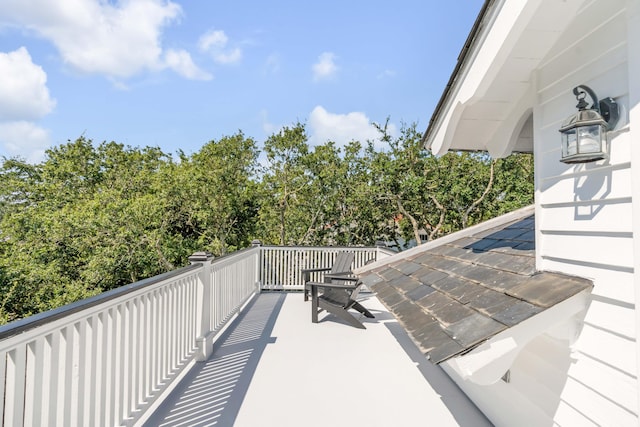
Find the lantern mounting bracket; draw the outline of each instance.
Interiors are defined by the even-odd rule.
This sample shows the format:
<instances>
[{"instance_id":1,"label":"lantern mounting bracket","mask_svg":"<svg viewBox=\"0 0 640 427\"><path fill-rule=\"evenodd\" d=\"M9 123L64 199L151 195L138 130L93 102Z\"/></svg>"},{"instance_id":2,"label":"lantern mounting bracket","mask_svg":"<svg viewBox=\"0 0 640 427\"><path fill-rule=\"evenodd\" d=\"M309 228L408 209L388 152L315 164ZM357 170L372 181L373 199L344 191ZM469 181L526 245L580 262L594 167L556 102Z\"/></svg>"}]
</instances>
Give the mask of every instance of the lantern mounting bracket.
<instances>
[{"instance_id":1,"label":"lantern mounting bracket","mask_svg":"<svg viewBox=\"0 0 640 427\"><path fill-rule=\"evenodd\" d=\"M607 123L607 130L613 129L619 120L619 110L617 102L613 98L609 97L599 100L594 91L589 87L585 85L579 85L573 88L573 93L578 101L576 108L581 111L586 110L589 104L585 101L585 97L587 94L591 98L592 104L590 108L597 111Z\"/></svg>"}]
</instances>

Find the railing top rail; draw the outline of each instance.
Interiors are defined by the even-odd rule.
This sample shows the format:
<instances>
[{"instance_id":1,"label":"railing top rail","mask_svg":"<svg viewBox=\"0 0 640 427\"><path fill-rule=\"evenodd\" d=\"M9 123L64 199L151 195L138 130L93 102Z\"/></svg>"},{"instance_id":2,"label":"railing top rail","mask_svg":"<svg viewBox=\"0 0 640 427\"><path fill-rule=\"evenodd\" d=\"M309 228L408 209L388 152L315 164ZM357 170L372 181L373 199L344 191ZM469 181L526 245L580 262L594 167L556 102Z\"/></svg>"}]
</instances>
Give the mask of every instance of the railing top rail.
<instances>
[{"instance_id":1,"label":"railing top rail","mask_svg":"<svg viewBox=\"0 0 640 427\"><path fill-rule=\"evenodd\" d=\"M380 246L376 248L379 250L379 251L388 255L394 255L398 253L397 251L392 250L385 247Z\"/></svg>"},{"instance_id":2,"label":"railing top rail","mask_svg":"<svg viewBox=\"0 0 640 427\"><path fill-rule=\"evenodd\" d=\"M244 248L240 250L230 253L218 257L214 257L212 261L212 265L216 266L218 264L224 264L228 262L232 262L236 259L240 257L246 256L250 256L252 252L260 250L258 246L252 247Z\"/></svg>"},{"instance_id":3,"label":"railing top rail","mask_svg":"<svg viewBox=\"0 0 640 427\"><path fill-rule=\"evenodd\" d=\"M156 284L200 268L202 267L202 263L194 263L194 264L142 280L107 291L95 296L44 312L40 313L0 326L0 340L14 336L29 330L89 308L96 306L125 295Z\"/></svg>"},{"instance_id":4,"label":"railing top rail","mask_svg":"<svg viewBox=\"0 0 640 427\"><path fill-rule=\"evenodd\" d=\"M261 248L274 249L283 250L302 249L321 250L325 251L338 250L375 250L379 248L373 246L308 246L300 245L292 246L270 245L262 245Z\"/></svg>"}]
</instances>

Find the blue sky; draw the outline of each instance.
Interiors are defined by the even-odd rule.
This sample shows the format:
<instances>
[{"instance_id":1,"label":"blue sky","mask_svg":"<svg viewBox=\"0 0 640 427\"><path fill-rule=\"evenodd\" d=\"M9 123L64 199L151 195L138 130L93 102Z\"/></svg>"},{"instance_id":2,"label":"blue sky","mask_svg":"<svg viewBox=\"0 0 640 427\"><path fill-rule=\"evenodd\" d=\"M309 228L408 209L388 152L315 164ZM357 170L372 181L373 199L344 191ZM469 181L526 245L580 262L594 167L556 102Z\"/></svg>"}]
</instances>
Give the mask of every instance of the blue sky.
<instances>
[{"instance_id":1,"label":"blue sky","mask_svg":"<svg viewBox=\"0 0 640 427\"><path fill-rule=\"evenodd\" d=\"M96 142L113 141L136 147L157 146L169 154L181 149L188 154L198 151L205 142L242 131L260 143L284 126L305 122L312 145L332 140L341 145L352 139L364 140L376 138L371 122L383 123L388 116L393 130L416 121L423 131L452 71L461 48L484 0L403 0L389 1L367 0L308 2L280 0L269 1L165 0L1 0L0 9L0 157L20 156L31 162L43 161L45 149L84 136Z\"/></svg>"}]
</instances>

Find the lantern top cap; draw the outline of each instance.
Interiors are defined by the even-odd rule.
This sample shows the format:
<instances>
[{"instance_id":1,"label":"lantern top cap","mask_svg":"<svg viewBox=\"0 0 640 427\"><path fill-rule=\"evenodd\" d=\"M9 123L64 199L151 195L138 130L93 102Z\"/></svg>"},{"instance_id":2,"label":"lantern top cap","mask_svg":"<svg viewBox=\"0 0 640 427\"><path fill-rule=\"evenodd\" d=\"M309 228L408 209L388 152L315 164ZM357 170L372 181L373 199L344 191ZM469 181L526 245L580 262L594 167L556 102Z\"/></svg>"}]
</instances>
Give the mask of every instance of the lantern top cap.
<instances>
[{"instance_id":1,"label":"lantern top cap","mask_svg":"<svg viewBox=\"0 0 640 427\"><path fill-rule=\"evenodd\" d=\"M593 109L587 109L585 110L580 110L575 114L567 118L563 123L559 131L561 132L565 132L574 128L584 126L589 126L596 125L607 126L607 121L603 118L599 112Z\"/></svg>"}]
</instances>

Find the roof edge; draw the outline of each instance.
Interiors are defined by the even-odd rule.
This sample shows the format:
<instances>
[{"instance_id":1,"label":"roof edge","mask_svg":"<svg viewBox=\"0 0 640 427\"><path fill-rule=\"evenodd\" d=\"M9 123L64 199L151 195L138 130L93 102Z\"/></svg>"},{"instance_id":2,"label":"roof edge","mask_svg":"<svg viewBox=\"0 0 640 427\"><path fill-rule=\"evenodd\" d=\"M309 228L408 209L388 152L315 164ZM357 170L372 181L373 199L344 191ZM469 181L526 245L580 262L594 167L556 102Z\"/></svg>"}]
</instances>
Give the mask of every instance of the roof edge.
<instances>
[{"instance_id":1,"label":"roof edge","mask_svg":"<svg viewBox=\"0 0 640 427\"><path fill-rule=\"evenodd\" d=\"M466 354L457 356L442 362L439 366L445 366L453 371L461 378L480 385L489 385L497 382L506 374L524 347L536 337L545 333L553 338L566 340L571 344L575 342L582 330L585 315L591 300L590 296L593 286L588 288L528 319L499 333Z\"/></svg>"}]
</instances>

